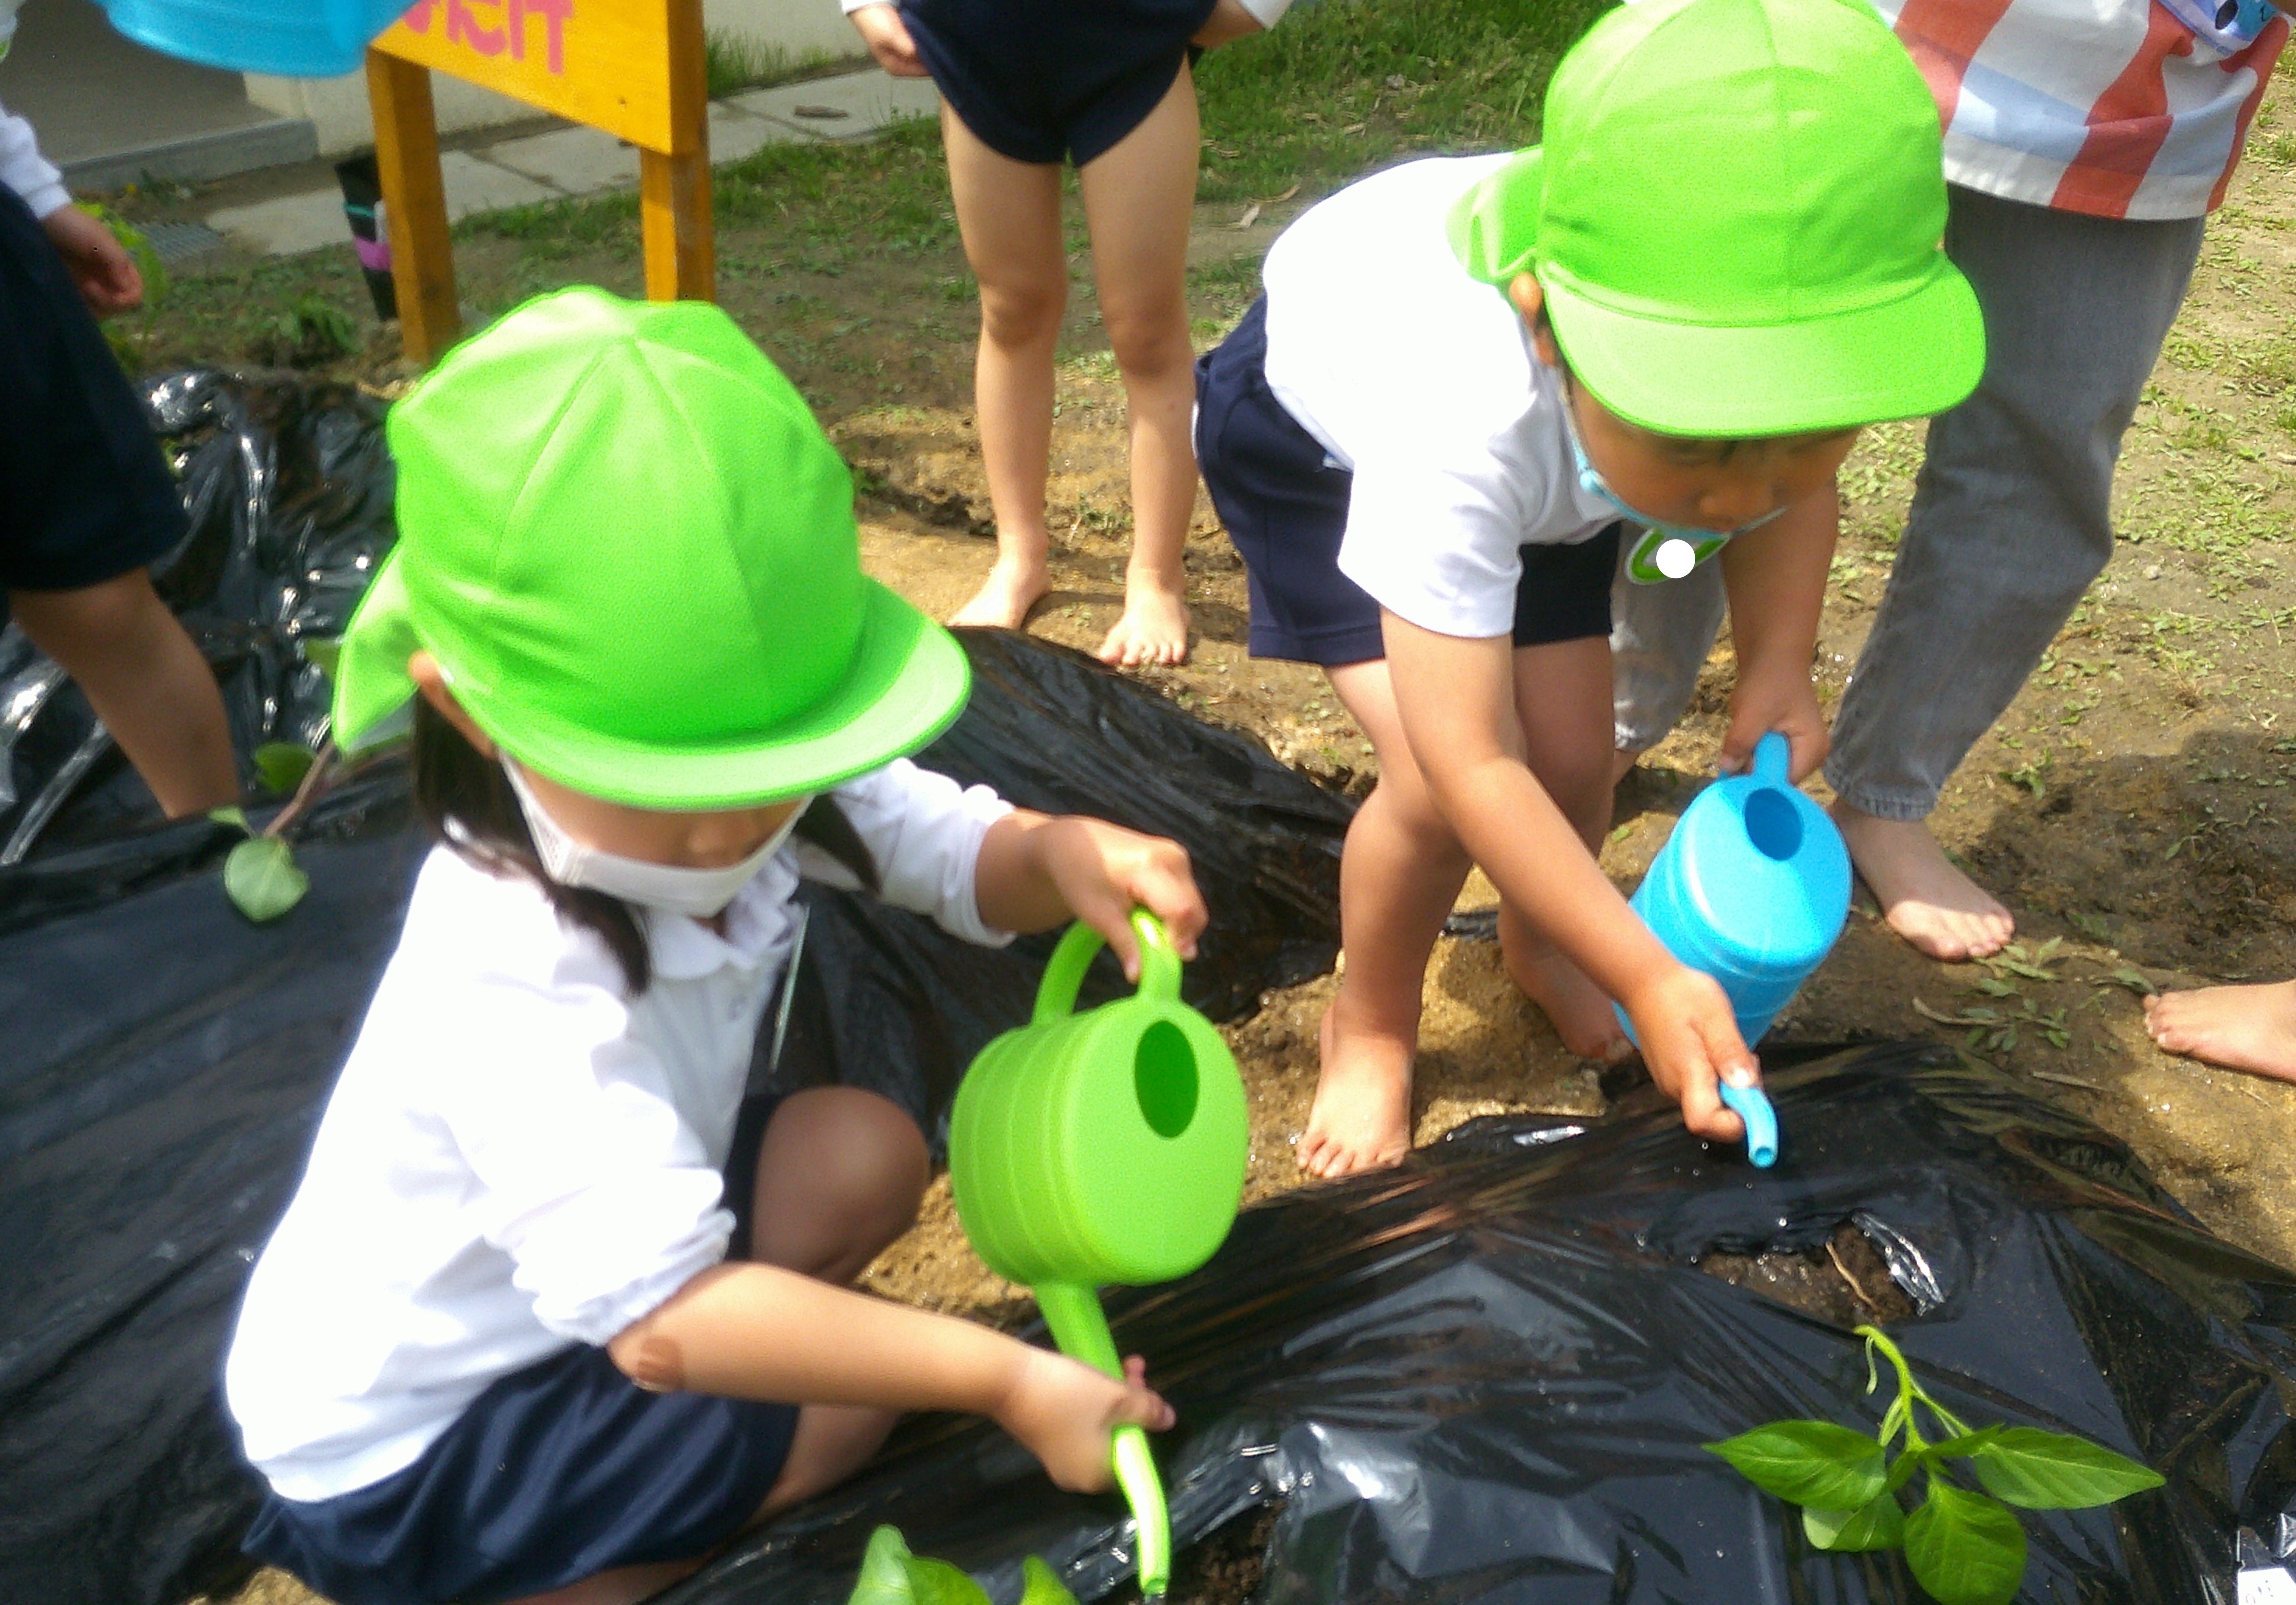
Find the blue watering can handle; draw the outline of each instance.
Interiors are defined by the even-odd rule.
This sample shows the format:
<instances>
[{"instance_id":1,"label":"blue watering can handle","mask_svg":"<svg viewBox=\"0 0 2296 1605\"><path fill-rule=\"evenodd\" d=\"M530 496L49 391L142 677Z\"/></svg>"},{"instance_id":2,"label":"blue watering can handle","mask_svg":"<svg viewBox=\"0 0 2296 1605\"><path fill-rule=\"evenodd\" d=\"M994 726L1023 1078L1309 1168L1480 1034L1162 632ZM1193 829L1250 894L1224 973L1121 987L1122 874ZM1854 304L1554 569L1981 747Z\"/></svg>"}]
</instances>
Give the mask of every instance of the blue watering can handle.
<instances>
[{"instance_id":1,"label":"blue watering can handle","mask_svg":"<svg viewBox=\"0 0 2296 1605\"><path fill-rule=\"evenodd\" d=\"M1054 950L1042 978L1030 1023L1044 1024L1070 1015L1086 970L1104 943L1099 933L1080 921L1071 925ZM1145 908L1135 907L1128 917L1142 954L1142 974L1137 995L1165 1001L1178 1000L1182 969L1181 960L1160 921Z\"/></svg>"},{"instance_id":2,"label":"blue watering can handle","mask_svg":"<svg viewBox=\"0 0 2296 1605\"><path fill-rule=\"evenodd\" d=\"M1765 733L1758 741L1752 765L1753 774L1759 781L1780 786L1790 785L1791 748L1787 737L1782 733L1773 731Z\"/></svg>"}]
</instances>

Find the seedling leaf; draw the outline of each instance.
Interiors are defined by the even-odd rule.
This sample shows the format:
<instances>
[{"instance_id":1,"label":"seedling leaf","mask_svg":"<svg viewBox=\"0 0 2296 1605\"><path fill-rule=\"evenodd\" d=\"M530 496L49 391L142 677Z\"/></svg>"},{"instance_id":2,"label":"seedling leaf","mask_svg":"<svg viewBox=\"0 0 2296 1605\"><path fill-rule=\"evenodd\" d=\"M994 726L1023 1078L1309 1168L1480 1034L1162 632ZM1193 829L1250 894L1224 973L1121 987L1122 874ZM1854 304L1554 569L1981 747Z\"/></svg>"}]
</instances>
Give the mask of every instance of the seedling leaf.
<instances>
[{"instance_id":1,"label":"seedling leaf","mask_svg":"<svg viewBox=\"0 0 2296 1605\"><path fill-rule=\"evenodd\" d=\"M1816 1548L1838 1552L1864 1552L1898 1547L1903 1541L1905 1515L1893 1494L1885 1492L1856 1511L1847 1511L1805 1508L1802 1518L1806 1535Z\"/></svg>"},{"instance_id":2,"label":"seedling leaf","mask_svg":"<svg viewBox=\"0 0 2296 1605\"><path fill-rule=\"evenodd\" d=\"M254 838L236 845L226 859L223 878L226 892L246 918L264 923L285 914L300 901L309 888L309 877L295 863L290 843L276 838Z\"/></svg>"},{"instance_id":3,"label":"seedling leaf","mask_svg":"<svg viewBox=\"0 0 2296 1605\"><path fill-rule=\"evenodd\" d=\"M912 1554L898 1528L882 1525L873 1533L849 1605L991 1605L988 1594L962 1570L943 1561ZM1024 1591L1021 1605L1076 1605L1075 1598L1037 1556L1024 1559Z\"/></svg>"},{"instance_id":4,"label":"seedling leaf","mask_svg":"<svg viewBox=\"0 0 2296 1605\"><path fill-rule=\"evenodd\" d=\"M1757 1486L1791 1503L1833 1511L1855 1511L1882 1494L1886 1470L1880 1444L1862 1434L1826 1421L1792 1420L1775 1422L1705 1448L1725 1459Z\"/></svg>"},{"instance_id":5,"label":"seedling leaf","mask_svg":"<svg viewBox=\"0 0 2296 1605\"><path fill-rule=\"evenodd\" d=\"M250 757L259 779L267 789L277 793L289 793L300 784L316 760L316 755L308 748L294 742L268 742L257 747Z\"/></svg>"},{"instance_id":6,"label":"seedling leaf","mask_svg":"<svg viewBox=\"0 0 2296 1605\"><path fill-rule=\"evenodd\" d=\"M1021 1605L1078 1605L1074 1594L1061 1584L1049 1567L1037 1556L1031 1554L1023 1559L1024 1587Z\"/></svg>"},{"instance_id":7,"label":"seedling leaf","mask_svg":"<svg viewBox=\"0 0 2296 1605\"><path fill-rule=\"evenodd\" d=\"M242 834L252 835L253 831L242 807L234 804L217 807L209 810L207 816L215 823L237 828Z\"/></svg>"},{"instance_id":8,"label":"seedling leaf","mask_svg":"<svg viewBox=\"0 0 2296 1605\"><path fill-rule=\"evenodd\" d=\"M2161 1475L2124 1456L2078 1437L2030 1428L2010 1428L1971 1455L1971 1466L1986 1491L2007 1503L2031 1509L2072 1509L2103 1504L2163 1485Z\"/></svg>"},{"instance_id":9,"label":"seedling leaf","mask_svg":"<svg viewBox=\"0 0 2296 1605\"><path fill-rule=\"evenodd\" d=\"M304 636L299 639L300 651L305 659L332 679L335 677L341 651L340 637Z\"/></svg>"},{"instance_id":10,"label":"seedling leaf","mask_svg":"<svg viewBox=\"0 0 2296 1605\"><path fill-rule=\"evenodd\" d=\"M1904 1551L1915 1580L1941 1605L2009 1605L2020 1588L2026 1562L2027 1539L2013 1512L1982 1494L1967 1492L1933 1475L1929 1481L1927 1499L1905 1521Z\"/></svg>"}]
</instances>

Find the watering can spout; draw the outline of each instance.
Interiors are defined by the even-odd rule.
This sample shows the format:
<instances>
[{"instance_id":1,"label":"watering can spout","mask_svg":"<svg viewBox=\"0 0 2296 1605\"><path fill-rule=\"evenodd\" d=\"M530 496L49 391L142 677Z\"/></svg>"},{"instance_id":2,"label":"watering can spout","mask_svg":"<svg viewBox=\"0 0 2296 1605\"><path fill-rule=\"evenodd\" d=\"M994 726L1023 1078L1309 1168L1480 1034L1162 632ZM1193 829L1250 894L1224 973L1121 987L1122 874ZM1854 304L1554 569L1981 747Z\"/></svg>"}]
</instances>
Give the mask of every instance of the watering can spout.
<instances>
[{"instance_id":1,"label":"watering can spout","mask_svg":"<svg viewBox=\"0 0 2296 1605\"><path fill-rule=\"evenodd\" d=\"M1112 1433L1112 1462L1115 1478L1135 1517L1139 1576L1144 1597L1155 1598L1167 1593L1170 1569L1171 1544L1168 1509L1161 1482L1144 1430L1137 1425L1124 1425ZM1123 1368L1096 1290L1069 1283L1044 1282L1031 1289L1060 1350L1113 1377L1122 1378Z\"/></svg>"}]
</instances>

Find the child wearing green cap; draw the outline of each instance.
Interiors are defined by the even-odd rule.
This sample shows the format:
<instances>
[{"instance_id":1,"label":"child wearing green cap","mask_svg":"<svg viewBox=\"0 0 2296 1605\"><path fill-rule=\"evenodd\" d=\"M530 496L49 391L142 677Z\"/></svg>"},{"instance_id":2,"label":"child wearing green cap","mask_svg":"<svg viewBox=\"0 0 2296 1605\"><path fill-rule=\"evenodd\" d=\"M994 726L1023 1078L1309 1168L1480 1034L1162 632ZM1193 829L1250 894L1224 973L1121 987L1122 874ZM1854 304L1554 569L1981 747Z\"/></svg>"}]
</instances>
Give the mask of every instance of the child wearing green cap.
<instances>
[{"instance_id":1,"label":"child wearing green cap","mask_svg":"<svg viewBox=\"0 0 2296 1605\"><path fill-rule=\"evenodd\" d=\"M836 1484L873 1453L899 1410L942 1408L993 1415L1070 1488L1105 1486L1114 1426L1170 1424L1136 1358L1122 1380L972 1323L865 1297L849 1284L913 1219L931 1173L924 1135L896 1105L857 1089L817 1086L775 1101L745 1096L761 1020L795 950L800 877L863 887L981 944L1081 917L1136 970L1129 910L1148 906L1189 954L1206 915L1182 848L1094 820L1036 815L908 763L964 704L967 664L951 637L859 569L848 471L789 382L715 307L633 305L590 290L535 300L455 351L390 414L401 536L347 629L339 666L335 737L357 751L413 718L414 799L440 841L420 871L403 933L322 1119L304 1178L254 1270L226 1363L226 1393L248 1455L270 1486L245 1547L347 1605L537 1599L610 1605L657 1592L758 1519Z\"/></svg>"},{"instance_id":2,"label":"child wearing green cap","mask_svg":"<svg viewBox=\"0 0 2296 1605\"><path fill-rule=\"evenodd\" d=\"M1909 59L1867 7L1841 0L1645 0L1609 12L1559 64L1546 99L1545 146L1509 157L1424 160L1367 178L1305 213L1269 251L1262 300L1199 368L1198 455L1214 501L1250 572L1252 651L1317 662L1375 749L1381 778L1351 828L1342 869L1343 978L1323 1024L1318 1094L1298 1152L1308 1170L1332 1175L1394 1162L1410 1143L1412 1069L1425 962L1472 862L1497 886L1508 970L1577 1053L1607 1060L1626 1052L1612 1000L1631 1018L1651 1072L1703 1137L1741 1134L1716 1085L1757 1076L1719 987L1672 960L1595 864L1611 808L1610 589L1618 545L1632 580L1660 584L1716 560L1729 594L1739 672L1722 761L1741 767L1765 730L1787 733L1798 777L1823 758L1826 735L1808 675L1836 518L1833 477L1861 424L1937 412L1969 392L1982 364L1982 335L1970 288L1938 250L1945 214L1936 113Z\"/></svg>"}]
</instances>

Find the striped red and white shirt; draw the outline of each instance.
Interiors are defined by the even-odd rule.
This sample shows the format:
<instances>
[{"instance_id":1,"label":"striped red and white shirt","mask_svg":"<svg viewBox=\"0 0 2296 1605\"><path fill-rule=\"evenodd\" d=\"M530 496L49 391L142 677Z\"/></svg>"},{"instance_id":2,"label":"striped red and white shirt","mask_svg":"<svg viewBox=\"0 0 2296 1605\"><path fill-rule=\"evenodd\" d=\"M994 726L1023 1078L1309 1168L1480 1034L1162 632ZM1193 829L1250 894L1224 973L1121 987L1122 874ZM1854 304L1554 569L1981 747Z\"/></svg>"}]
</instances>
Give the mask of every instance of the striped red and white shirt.
<instances>
[{"instance_id":1,"label":"striped red and white shirt","mask_svg":"<svg viewBox=\"0 0 2296 1605\"><path fill-rule=\"evenodd\" d=\"M1923 72L1944 119L1946 176L1954 183L2013 200L2101 217L2152 219L2199 217L2219 204L2290 24L2275 13L2249 45L2229 53L2202 38L2155 0L1874 0Z\"/></svg>"}]
</instances>

